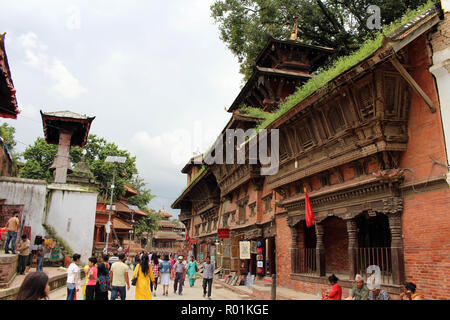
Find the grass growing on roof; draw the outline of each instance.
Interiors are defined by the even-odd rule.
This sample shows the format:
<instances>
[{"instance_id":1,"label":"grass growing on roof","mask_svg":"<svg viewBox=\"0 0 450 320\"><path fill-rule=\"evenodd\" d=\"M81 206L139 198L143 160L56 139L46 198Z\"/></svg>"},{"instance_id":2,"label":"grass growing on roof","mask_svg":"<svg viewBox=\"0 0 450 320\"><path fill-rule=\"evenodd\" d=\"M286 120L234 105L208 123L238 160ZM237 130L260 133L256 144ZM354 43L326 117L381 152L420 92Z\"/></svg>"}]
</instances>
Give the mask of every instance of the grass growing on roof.
<instances>
[{"instance_id":1,"label":"grass growing on roof","mask_svg":"<svg viewBox=\"0 0 450 320\"><path fill-rule=\"evenodd\" d=\"M261 118L266 119L271 116L271 113L269 112L264 111L259 108L257 108L246 106L244 106L239 108L239 114L242 114L253 117L257 117Z\"/></svg>"},{"instance_id":2,"label":"grass growing on roof","mask_svg":"<svg viewBox=\"0 0 450 320\"><path fill-rule=\"evenodd\" d=\"M256 129L257 132L268 127L273 122L292 108L304 100L314 92L329 85L330 81L359 63L371 55L382 46L383 39L395 30L408 22L433 6L438 1L434 0L429 0L427 3L415 9L410 9L400 18L393 22L389 25L385 25L382 30L377 32L373 39L367 39L356 52L348 56L338 58L332 66L326 70L322 71L315 77L311 79L302 86L297 89L297 91L288 97L278 110L265 117L265 119Z\"/></svg>"},{"instance_id":3,"label":"grass growing on roof","mask_svg":"<svg viewBox=\"0 0 450 320\"><path fill-rule=\"evenodd\" d=\"M202 165L202 166L198 173L193 177L188 185L184 188L183 192L200 176L206 169L206 165Z\"/></svg>"}]
</instances>

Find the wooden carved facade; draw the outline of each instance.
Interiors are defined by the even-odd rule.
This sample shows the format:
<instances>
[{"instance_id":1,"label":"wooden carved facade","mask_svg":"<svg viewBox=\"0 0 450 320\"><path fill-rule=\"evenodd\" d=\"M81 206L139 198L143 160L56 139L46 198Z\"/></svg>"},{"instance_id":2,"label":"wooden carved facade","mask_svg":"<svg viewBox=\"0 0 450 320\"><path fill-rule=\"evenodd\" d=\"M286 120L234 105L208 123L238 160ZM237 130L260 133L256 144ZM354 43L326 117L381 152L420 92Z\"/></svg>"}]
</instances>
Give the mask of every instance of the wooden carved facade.
<instances>
[{"instance_id":1,"label":"wooden carved facade","mask_svg":"<svg viewBox=\"0 0 450 320\"><path fill-rule=\"evenodd\" d=\"M280 41L270 37L265 47L255 62L254 71L251 77L233 103L228 111L231 112L238 109L243 105L262 109L265 111L274 111L284 99L291 94L300 86L313 77L313 72L326 60L328 56L333 50L329 48L305 45L295 41Z\"/></svg>"}]
</instances>

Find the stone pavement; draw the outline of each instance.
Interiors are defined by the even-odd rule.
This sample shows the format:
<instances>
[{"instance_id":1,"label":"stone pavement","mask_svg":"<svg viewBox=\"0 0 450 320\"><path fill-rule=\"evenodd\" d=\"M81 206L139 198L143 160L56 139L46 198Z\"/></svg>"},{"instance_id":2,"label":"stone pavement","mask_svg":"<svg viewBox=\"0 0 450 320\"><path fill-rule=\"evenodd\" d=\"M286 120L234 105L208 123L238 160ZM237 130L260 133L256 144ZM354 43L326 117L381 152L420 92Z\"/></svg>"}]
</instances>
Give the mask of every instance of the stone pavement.
<instances>
[{"instance_id":1,"label":"stone pavement","mask_svg":"<svg viewBox=\"0 0 450 320\"><path fill-rule=\"evenodd\" d=\"M183 286L183 293L181 296L173 293L173 281L169 287L169 292L168 296L162 296L162 285L158 284L156 295L152 299L158 301L163 300L207 300L207 298L203 298L202 279L197 279L193 288L189 287L188 281L187 277L185 283L188 286ZM211 300L249 300L250 296L237 293L224 288L220 285L214 285L213 281L212 295ZM65 300L67 295L67 289L64 287L50 293L50 300ZM130 290L128 291L126 300L135 300L135 287L131 286ZM129 274L130 280L132 275L132 274L130 270Z\"/></svg>"}]
</instances>

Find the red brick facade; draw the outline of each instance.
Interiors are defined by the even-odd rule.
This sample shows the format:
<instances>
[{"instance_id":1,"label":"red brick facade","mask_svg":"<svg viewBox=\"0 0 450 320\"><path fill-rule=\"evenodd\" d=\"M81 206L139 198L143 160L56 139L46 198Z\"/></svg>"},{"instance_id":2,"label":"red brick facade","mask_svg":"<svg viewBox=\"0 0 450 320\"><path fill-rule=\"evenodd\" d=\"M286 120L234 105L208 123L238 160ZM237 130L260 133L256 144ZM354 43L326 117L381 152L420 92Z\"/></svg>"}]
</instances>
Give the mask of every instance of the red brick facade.
<instances>
[{"instance_id":1,"label":"red brick facade","mask_svg":"<svg viewBox=\"0 0 450 320\"><path fill-rule=\"evenodd\" d=\"M209 180L209 190L220 187L220 200L216 197L216 215L219 227L228 227L232 230L231 269L246 274L251 268L238 270L239 252L236 247L240 240L266 240L275 235L276 259L270 262L276 264L277 285L316 295L328 290L328 277L332 272L337 275L347 298L357 272L369 277L367 266L379 265L382 275L382 287L397 299L405 280L417 283L417 291L428 299L448 299L449 295L450 237L450 190L445 180L447 161L438 95L434 79L429 70L432 60L431 42L441 44L435 37L446 37L447 32L443 28L436 12L431 9L428 14L440 27L421 33L423 29L413 27L399 39L410 37L414 39L399 50L397 54L382 62L371 57L336 80L337 85L323 96L319 90L284 114L270 125L284 133L280 135L281 170L274 176L246 179L252 173L251 169L236 166L233 170L243 169L243 174L226 182L227 177L233 177L234 171L224 173L212 165L194 184L200 185L207 175L212 173L217 180ZM175 203L181 207L191 238L214 237L215 228L202 231L208 220L188 205L206 196L199 191L195 196L190 188ZM306 228L304 220L305 202L304 187L308 189L314 214L319 219L314 227ZM330 115L333 108L342 111L342 129L333 129L333 120L324 114ZM405 70L431 100L435 110L416 91ZM377 53L381 57L392 55L392 50L384 45ZM311 141L294 131L309 127ZM337 100L342 102L343 107L336 107ZM426 19L422 18L417 24L424 24Z\"/></svg>"}]
</instances>

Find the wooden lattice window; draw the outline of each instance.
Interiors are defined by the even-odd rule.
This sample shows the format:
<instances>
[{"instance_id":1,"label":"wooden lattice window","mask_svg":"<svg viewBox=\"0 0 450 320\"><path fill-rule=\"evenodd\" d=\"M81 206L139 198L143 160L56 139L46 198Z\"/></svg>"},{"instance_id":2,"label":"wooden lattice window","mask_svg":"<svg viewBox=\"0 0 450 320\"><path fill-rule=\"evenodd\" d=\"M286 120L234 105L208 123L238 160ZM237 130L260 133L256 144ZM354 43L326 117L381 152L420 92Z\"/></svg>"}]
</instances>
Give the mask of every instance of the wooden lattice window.
<instances>
[{"instance_id":1,"label":"wooden lattice window","mask_svg":"<svg viewBox=\"0 0 450 320\"><path fill-rule=\"evenodd\" d=\"M195 228L195 235L199 235L200 227L200 225L196 225Z\"/></svg>"},{"instance_id":2,"label":"wooden lattice window","mask_svg":"<svg viewBox=\"0 0 450 320\"><path fill-rule=\"evenodd\" d=\"M246 219L245 215L246 213L245 206L243 205L241 206L239 206L239 221L238 219L239 224L244 224L246 220L245 217Z\"/></svg>"},{"instance_id":3,"label":"wooden lattice window","mask_svg":"<svg viewBox=\"0 0 450 320\"><path fill-rule=\"evenodd\" d=\"M342 111L340 107L338 106L334 106L336 107L332 107L328 114L328 119L331 127L333 131L333 134L339 133L341 131L345 129L346 125Z\"/></svg>"},{"instance_id":4,"label":"wooden lattice window","mask_svg":"<svg viewBox=\"0 0 450 320\"><path fill-rule=\"evenodd\" d=\"M226 227L224 228L228 227L228 223L229 215L230 215L229 213L225 213L223 216L223 222L222 220L223 227Z\"/></svg>"},{"instance_id":5,"label":"wooden lattice window","mask_svg":"<svg viewBox=\"0 0 450 320\"><path fill-rule=\"evenodd\" d=\"M256 205L256 202L253 203L249 205L250 211L250 217L252 217L256 215L255 209Z\"/></svg>"},{"instance_id":6,"label":"wooden lattice window","mask_svg":"<svg viewBox=\"0 0 450 320\"><path fill-rule=\"evenodd\" d=\"M263 199L264 205L264 214L270 212L272 210L271 203L272 199L272 195L271 195L267 196L267 197Z\"/></svg>"},{"instance_id":7,"label":"wooden lattice window","mask_svg":"<svg viewBox=\"0 0 450 320\"><path fill-rule=\"evenodd\" d=\"M357 103L359 107L359 112L362 119L365 120L371 119L375 114L375 100L374 87L372 81L372 77L368 77L358 84L356 86L354 90Z\"/></svg>"},{"instance_id":8,"label":"wooden lattice window","mask_svg":"<svg viewBox=\"0 0 450 320\"><path fill-rule=\"evenodd\" d=\"M313 146L313 140L312 135L309 129L306 124L307 123L303 123L303 125L299 128L300 136L302 143L303 147L305 150Z\"/></svg>"}]
</instances>

